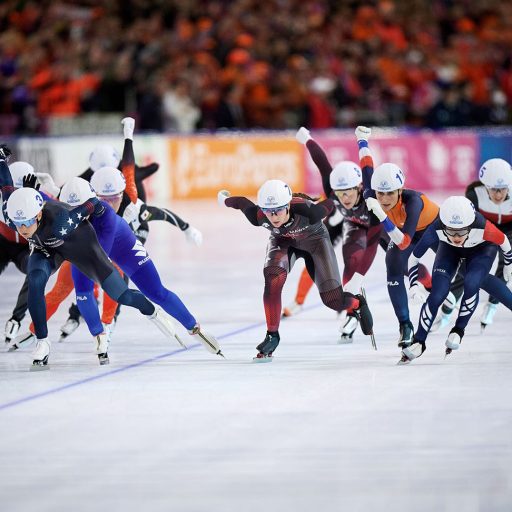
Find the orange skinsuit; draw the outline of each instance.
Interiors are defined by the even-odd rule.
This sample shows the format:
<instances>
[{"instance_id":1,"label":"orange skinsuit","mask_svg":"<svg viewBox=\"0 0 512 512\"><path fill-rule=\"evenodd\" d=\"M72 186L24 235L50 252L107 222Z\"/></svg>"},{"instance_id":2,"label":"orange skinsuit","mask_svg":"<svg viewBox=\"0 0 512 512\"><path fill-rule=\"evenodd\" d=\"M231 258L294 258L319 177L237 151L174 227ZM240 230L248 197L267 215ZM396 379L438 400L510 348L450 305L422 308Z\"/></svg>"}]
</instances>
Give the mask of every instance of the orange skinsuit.
<instances>
[{"instance_id":1,"label":"orange skinsuit","mask_svg":"<svg viewBox=\"0 0 512 512\"><path fill-rule=\"evenodd\" d=\"M71 263L68 261L64 261L60 268L57 276L57 280L52 290L45 295L46 305L46 319L49 320L57 310L60 305L74 289L74 285L71 272ZM108 325L112 323L117 307L117 303L104 292L103 309L101 322ZM98 295L98 286L96 283L94 291L96 299ZM31 323L29 329L34 334L35 332L33 323ZM123 277L123 273L114 262L114 265Z\"/></svg>"}]
</instances>

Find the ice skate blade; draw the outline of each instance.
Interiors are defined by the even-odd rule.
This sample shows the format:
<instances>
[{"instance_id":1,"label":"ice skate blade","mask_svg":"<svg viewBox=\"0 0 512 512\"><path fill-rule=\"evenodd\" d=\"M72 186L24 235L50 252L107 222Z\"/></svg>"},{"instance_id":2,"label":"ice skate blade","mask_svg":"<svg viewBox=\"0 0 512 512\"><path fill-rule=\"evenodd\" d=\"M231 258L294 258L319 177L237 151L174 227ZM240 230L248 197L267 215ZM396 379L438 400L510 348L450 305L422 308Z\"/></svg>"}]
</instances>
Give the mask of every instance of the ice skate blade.
<instances>
[{"instance_id":1,"label":"ice skate blade","mask_svg":"<svg viewBox=\"0 0 512 512\"><path fill-rule=\"evenodd\" d=\"M178 342L181 347L186 349L187 347L186 345L176 333L174 336Z\"/></svg>"},{"instance_id":2,"label":"ice skate blade","mask_svg":"<svg viewBox=\"0 0 512 512\"><path fill-rule=\"evenodd\" d=\"M32 372L39 371L49 370L50 368L47 357L45 360L39 361L34 361L31 366L29 370L30 371Z\"/></svg>"},{"instance_id":3,"label":"ice skate blade","mask_svg":"<svg viewBox=\"0 0 512 512\"><path fill-rule=\"evenodd\" d=\"M480 325L481 329L480 330L480 334L483 334L484 333L487 326L487 324L481 323Z\"/></svg>"},{"instance_id":4,"label":"ice skate blade","mask_svg":"<svg viewBox=\"0 0 512 512\"><path fill-rule=\"evenodd\" d=\"M447 356L451 354L452 353L452 349L450 348L446 348L445 353L445 358L446 360Z\"/></svg>"},{"instance_id":5,"label":"ice skate blade","mask_svg":"<svg viewBox=\"0 0 512 512\"><path fill-rule=\"evenodd\" d=\"M400 365L407 365L411 363L411 360L406 357L407 356L402 356L402 358L395 364Z\"/></svg>"},{"instance_id":6,"label":"ice skate blade","mask_svg":"<svg viewBox=\"0 0 512 512\"><path fill-rule=\"evenodd\" d=\"M8 348L8 352L12 352L17 351L20 347L16 345L13 345Z\"/></svg>"},{"instance_id":7,"label":"ice skate blade","mask_svg":"<svg viewBox=\"0 0 512 512\"><path fill-rule=\"evenodd\" d=\"M273 356L269 356L257 357L257 356L253 358L253 363L259 363L257 364L263 363L267 363L272 362L273 358Z\"/></svg>"},{"instance_id":8,"label":"ice skate blade","mask_svg":"<svg viewBox=\"0 0 512 512\"><path fill-rule=\"evenodd\" d=\"M110 363L109 359L108 354L98 354L98 358L100 366L101 365L107 365Z\"/></svg>"},{"instance_id":9,"label":"ice skate blade","mask_svg":"<svg viewBox=\"0 0 512 512\"><path fill-rule=\"evenodd\" d=\"M345 335L341 335L337 342L337 343L341 345L345 344L349 344L353 343L353 337L351 336Z\"/></svg>"}]
</instances>

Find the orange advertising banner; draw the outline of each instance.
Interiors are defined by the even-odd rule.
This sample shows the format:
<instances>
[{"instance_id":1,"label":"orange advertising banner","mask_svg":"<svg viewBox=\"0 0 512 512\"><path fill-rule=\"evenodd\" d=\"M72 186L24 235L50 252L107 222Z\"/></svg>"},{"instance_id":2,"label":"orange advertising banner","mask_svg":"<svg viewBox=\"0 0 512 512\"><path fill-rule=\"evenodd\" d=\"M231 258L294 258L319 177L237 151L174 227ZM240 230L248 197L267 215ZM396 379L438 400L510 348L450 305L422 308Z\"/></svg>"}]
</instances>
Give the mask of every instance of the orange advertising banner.
<instances>
[{"instance_id":1,"label":"orange advertising banner","mask_svg":"<svg viewBox=\"0 0 512 512\"><path fill-rule=\"evenodd\" d=\"M239 135L203 136L169 139L171 192L171 197L178 199L216 198L218 190L227 189L234 195L255 196L262 183L269 179L280 179L289 184L293 191L302 191L305 177L303 150L293 137L273 136L267 135L263 136L247 135Z\"/></svg>"}]
</instances>

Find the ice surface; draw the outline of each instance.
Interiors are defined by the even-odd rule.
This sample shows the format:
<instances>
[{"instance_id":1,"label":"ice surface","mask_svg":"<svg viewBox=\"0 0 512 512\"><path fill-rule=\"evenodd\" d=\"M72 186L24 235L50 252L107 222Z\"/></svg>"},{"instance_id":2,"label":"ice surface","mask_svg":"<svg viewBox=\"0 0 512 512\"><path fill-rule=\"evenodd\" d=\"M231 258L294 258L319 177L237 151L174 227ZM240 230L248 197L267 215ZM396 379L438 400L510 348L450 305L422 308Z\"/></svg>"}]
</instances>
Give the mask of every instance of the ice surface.
<instances>
[{"instance_id":1,"label":"ice surface","mask_svg":"<svg viewBox=\"0 0 512 512\"><path fill-rule=\"evenodd\" d=\"M335 313L321 306L316 289L308 296L304 312L281 323L281 343L271 364L252 364L252 357L265 332L262 302L264 259L267 231L250 226L240 212L221 208L214 202L177 202L169 206L204 232L205 242L201 249L188 245L180 231L163 223L152 223L148 249L168 286L179 294L204 327L219 337L226 361L193 344L187 352L166 339L149 321L125 307L110 350L110 366L99 367L90 336L83 324L65 343L57 343L59 326L65 320L67 307L63 306L49 324L53 344L49 372L29 373L30 349L0 354L0 450L3 476L0 486L0 508L5 511L171 511L178 512L313 511L508 511L512 509L512 334L512 314L500 305L493 324L479 336L480 304L459 350L444 360L445 331L430 336L426 354L408 366L396 366L398 327L386 293L383 254L380 250L366 281L367 297L374 313L378 352L371 350L370 340L357 331L353 345L337 345L338 325ZM8 318L23 278L12 265L1 277L0 305L3 321ZM297 263L285 287L283 305L292 300L302 265ZM415 322L419 308L412 309Z\"/></svg>"}]
</instances>

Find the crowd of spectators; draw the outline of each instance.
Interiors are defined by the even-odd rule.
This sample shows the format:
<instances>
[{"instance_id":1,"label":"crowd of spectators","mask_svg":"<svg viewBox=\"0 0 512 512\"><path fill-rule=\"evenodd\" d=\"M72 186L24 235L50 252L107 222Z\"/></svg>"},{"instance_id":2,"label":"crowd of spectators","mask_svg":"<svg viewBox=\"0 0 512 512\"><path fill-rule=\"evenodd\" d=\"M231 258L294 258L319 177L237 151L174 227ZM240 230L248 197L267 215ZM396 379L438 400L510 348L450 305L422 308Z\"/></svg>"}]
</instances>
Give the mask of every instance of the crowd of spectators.
<instances>
[{"instance_id":1,"label":"crowd of spectators","mask_svg":"<svg viewBox=\"0 0 512 512\"><path fill-rule=\"evenodd\" d=\"M512 0L478 2L471 0L377 0L373 1L317 0L5 0L0 3L0 117L3 128L19 133L43 133L48 116L70 116L93 112L119 112L136 116L141 130L192 132L200 130L237 129L292 129L303 125L313 128L348 127L359 124L391 126L431 127L501 125L510 123L512 99Z\"/></svg>"}]
</instances>

